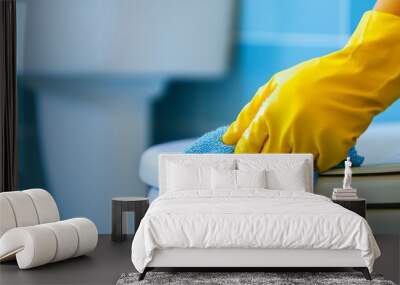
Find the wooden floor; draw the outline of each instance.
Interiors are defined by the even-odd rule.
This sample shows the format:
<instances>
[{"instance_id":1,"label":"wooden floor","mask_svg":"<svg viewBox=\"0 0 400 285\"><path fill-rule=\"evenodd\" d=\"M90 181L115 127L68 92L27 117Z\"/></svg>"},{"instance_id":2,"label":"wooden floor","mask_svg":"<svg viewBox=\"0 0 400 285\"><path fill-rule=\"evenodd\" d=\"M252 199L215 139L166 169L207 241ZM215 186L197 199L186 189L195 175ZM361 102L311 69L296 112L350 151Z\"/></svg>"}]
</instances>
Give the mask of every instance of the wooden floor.
<instances>
[{"instance_id":1,"label":"wooden floor","mask_svg":"<svg viewBox=\"0 0 400 285\"><path fill-rule=\"evenodd\" d=\"M19 284L115 284L121 274L125 272L135 271L130 259L130 254L131 238L124 242L118 243L112 242L109 236L105 235L99 237L99 243L97 249L88 256L85 256L28 270L19 270L15 262L11 262L0 264L0 285ZM377 260L375 266L375 272L384 274L385 278L393 281L396 283L400 283L400 236L390 236L378 235L376 238L382 252L382 257Z\"/></svg>"}]
</instances>

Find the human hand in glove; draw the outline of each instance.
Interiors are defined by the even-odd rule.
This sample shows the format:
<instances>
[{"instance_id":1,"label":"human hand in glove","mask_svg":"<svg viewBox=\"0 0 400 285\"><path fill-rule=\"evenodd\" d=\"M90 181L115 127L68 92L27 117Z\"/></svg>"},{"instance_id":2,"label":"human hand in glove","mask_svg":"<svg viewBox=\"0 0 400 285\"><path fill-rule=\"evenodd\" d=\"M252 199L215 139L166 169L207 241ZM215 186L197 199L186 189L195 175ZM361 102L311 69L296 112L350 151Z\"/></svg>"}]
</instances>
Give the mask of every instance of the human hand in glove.
<instances>
[{"instance_id":1,"label":"human hand in glove","mask_svg":"<svg viewBox=\"0 0 400 285\"><path fill-rule=\"evenodd\" d=\"M374 11L365 12L356 30L345 47L336 52L304 62L274 75L265 85L260 88L250 102L243 108L235 121L230 125L223 137L224 144L236 145L234 153L313 153L317 170L324 171L336 165L346 157L348 151L368 126L375 115L383 111L400 96L400 17L394 12L396 7L400 16L400 0L378 1Z\"/></svg>"}]
</instances>

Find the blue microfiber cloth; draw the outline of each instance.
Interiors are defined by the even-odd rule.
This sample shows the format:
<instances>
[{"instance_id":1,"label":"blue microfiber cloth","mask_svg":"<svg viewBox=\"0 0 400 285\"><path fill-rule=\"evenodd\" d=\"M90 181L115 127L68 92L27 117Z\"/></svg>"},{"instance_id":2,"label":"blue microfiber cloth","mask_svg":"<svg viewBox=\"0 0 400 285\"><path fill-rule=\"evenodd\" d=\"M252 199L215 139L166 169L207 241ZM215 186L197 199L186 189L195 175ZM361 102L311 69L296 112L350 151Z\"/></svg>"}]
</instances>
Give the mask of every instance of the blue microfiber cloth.
<instances>
[{"instance_id":1,"label":"blue microfiber cloth","mask_svg":"<svg viewBox=\"0 0 400 285\"><path fill-rule=\"evenodd\" d=\"M208 153L216 153L229 154L234 152L235 145L227 145L222 142L222 137L228 128L227 126L224 126L212 131L205 134L199 138L190 146L185 150L185 153L199 154ZM350 157L353 167L361 166L364 160L364 157L359 155L353 146L348 152L348 156ZM344 168L344 160L335 167L337 168Z\"/></svg>"},{"instance_id":2,"label":"blue microfiber cloth","mask_svg":"<svg viewBox=\"0 0 400 285\"><path fill-rule=\"evenodd\" d=\"M222 137L228 128L227 126L224 126L212 131L205 134L199 138L190 146L185 150L185 153L199 154L206 153L216 153L229 154L234 152L235 145L227 145L222 142Z\"/></svg>"}]
</instances>

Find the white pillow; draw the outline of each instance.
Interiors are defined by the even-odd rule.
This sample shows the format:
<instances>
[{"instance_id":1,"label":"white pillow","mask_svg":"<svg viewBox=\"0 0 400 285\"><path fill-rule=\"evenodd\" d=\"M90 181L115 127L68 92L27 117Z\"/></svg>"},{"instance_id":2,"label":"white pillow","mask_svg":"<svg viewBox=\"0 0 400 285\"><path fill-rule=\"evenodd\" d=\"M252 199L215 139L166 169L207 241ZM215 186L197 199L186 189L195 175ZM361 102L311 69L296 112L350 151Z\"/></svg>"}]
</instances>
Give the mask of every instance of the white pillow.
<instances>
[{"instance_id":1,"label":"white pillow","mask_svg":"<svg viewBox=\"0 0 400 285\"><path fill-rule=\"evenodd\" d=\"M223 170L212 168L211 173L211 188L214 190L223 189L227 189L232 190L236 189L236 170Z\"/></svg>"},{"instance_id":2,"label":"white pillow","mask_svg":"<svg viewBox=\"0 0 400 285\"><path fill-rule=\"evenodd\" d=\"M260 170L265 169L267 178L267 189L279 190L302 191L307 191L307 189L310 189L309 185L311 182L308 178L310 175L310 171L305 161L280 160L274 161L269 161L261 159L247 160L242 159L238 159L237 162L239 170Z\"/></svg>"},{"instance_id":3,"label":"white pillow","mask_svg":"<svg viewBox=\"0 0 400 285\"><path fill-rule=\"evenodd\" d=\"M236 176L237 188L267 188L267 173L265 169L261 170L253 170L249 171L245 170L236 170Z\"/></svg>"},{"instance_id":4,"label":"white pillow","mask_svg":"<svg viewBox=\"0 0 400 285\"><path fill-rule=\"evenodd\" d=\"M228 190L238 190L242 188L266 188L267 184L266 177L266 170L254 170L250 171L238 170L229 170L211 169L211 186L213 190L217 190L221 189Z\"/></svg>"},{"instance_id":5,"label":"white pillow","mask_svg":"<svg viewBox=\"0 0 400 285\"><path fill-rule=\"evenodd\" d=\"M235 161L219 161L216 163L205 164L204 162L197 162L190 160L181 161L169 162L167 165L167 178L166 182L168 191L201 190L211 190L211 168L222 169L235 169Z\"/></svg>"}]
</instances>

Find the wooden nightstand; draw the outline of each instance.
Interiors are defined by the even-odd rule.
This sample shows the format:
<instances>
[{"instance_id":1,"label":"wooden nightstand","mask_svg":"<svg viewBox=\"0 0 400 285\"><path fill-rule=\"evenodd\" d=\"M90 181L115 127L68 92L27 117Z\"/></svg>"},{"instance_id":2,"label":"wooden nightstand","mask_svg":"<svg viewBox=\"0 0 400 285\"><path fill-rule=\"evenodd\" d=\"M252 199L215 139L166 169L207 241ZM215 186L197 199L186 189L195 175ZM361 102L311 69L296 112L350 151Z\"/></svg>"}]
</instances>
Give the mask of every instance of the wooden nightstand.
<instances>
[{"instance_id":1,"label":"wooden nightstand","mask_svg":"<svg viewBox=\"0 0 400 285\"><path fill-rule=\"evenodd\" d=\"M364 218L366 218L366 199L360 198L356 199L350 200L340 200L332 199L333 202L338 204L347 209L352 211L356 213Z\"/></svg>"}]
</instances>

